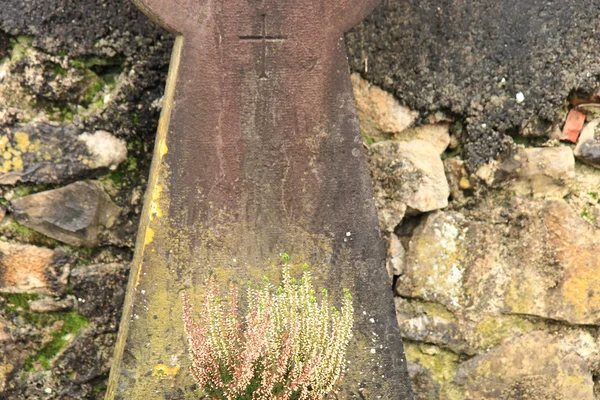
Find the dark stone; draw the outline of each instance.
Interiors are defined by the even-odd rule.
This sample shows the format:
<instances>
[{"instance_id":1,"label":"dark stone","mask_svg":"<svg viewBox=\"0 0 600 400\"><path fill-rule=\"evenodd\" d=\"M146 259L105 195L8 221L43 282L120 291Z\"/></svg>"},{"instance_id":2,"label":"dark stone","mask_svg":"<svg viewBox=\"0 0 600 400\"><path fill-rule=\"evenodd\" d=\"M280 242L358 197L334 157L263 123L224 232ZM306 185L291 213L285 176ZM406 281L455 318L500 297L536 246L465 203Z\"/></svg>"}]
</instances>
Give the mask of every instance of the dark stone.
<instances>
[{"instance_id":1,"label":"dark stone","mask_svg":"<svg viewBox=\"0 0 600 400\"><path fill-rule=\"evenodd\" d=\"M81 181L61 188L31 195L12 201L13 212L17 220L24 225L48 236L75 246L95 247L100 243L101 237L105 230L113 226L119 214L119 209L113 202L98 183L91 181Z\"/></svg>"},{"instance_id":2,"label":"dark stone","mask_svg":"<svg viewBox=\"0 0 600 400\"><path fill-rule=\"evenodd\" d=\"M492 0L456 1L422 0L418 1L388 0L347 37L352 68L374 83L393 93L407 106L425 113L441 110L466 120L465 151L469 165L474 168L503 153L509 146L503 135L532 126L562 121L561 107L573 91L578 90L585 97L591 97L598 84L600 48L598 43L600 4L579 0L572 1L520 0L498 1ZM515 96L523 92L526 101L518 103Z\"/></svg>"},{"instance_id":3,"label":"dark stone","mask_svg":"<svg viewBox=\"0 0 600 400\"><path fill-rule=\"evenodd\" d=\"M24 372L10 381L8 388L5 392L0 394L0 398L14 400L103 400L105 388L103 384L109 371L109 365L116 337L115 333L99 334L89 327L79 332L73 340L53 362L52 371Z\"/></svg>"},{"instance_id":4,"label":"dark stone","mask_svg":"<svg viewBox=\"0 0 600 400\"><path fill-rule=\"evenodd\" d=\"M30 125L19 125L5 130L0 138L0 184L11 185L21 182L30 182L38 184L61 183L92 175L93 173L106 172L110 168L116 168L118 163L107 163L103 158L107 155L94 153L95 148L86 144L86 138L91 136L72 126L41 124ZM119 162L123 161L126 155L126 150L115 148L111 150L119 154ZM104 149L104 154L110 150Z\"/></svg>"},{"instance_id":5,"label":"dark stone","mask_svg":"<svg viewBox=\"0 0 600 400\"><path fill-rule=\"evenodd\" d=\"M102 265L83 266L75 269L71 272L70 282L73 294L76 298L78 312L97 325L98 329L107 332L116 332L119 324L125 293L125 286L130 266L122 264L108 264Z\"/></svg>"},{"instance_id":6,"label":"dark stone","mask_svg":"<svg viewBox=\"0 0 600 400\"><path fill-rule=\"evenodd\" d=\"M595 140L591 141L585 142L579 147L579 152L578 159L590 165L600 168L600 141Z\"/></svg>"}]
</instances>

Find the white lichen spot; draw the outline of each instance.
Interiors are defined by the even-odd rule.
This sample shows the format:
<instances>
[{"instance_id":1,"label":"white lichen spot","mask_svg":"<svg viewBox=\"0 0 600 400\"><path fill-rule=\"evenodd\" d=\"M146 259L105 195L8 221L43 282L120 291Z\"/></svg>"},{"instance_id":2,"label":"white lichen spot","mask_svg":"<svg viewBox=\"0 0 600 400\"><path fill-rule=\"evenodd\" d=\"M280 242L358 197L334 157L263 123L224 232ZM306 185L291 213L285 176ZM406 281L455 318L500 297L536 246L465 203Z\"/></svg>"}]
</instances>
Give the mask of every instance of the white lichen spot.
<instances>
[{"instance_id":1,"label":"white lichen spot","mask_svg":"<svg viewBox=\"0 0 600 400\"><path fill-rule=\"evenodd\" d=\"M85 143L92 158L92 168L107 168L114 169L127 158L127 151L126 142L105 131L97 131L93 134L87 133L82 134L77 138Z\"/></svg>"}]
</instances>

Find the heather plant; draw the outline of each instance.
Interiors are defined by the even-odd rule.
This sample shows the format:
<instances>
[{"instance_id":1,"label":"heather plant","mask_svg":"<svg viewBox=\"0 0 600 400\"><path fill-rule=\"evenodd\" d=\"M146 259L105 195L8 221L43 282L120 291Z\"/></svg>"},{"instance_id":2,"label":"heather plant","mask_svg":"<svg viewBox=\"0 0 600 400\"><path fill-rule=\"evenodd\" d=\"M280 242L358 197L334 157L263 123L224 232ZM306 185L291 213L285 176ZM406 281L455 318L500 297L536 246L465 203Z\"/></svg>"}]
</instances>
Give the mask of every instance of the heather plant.
<instances>
[{"instance_id":1,"label":"heather plant","mask_svg":"<svg viewBox=\"0 0 600 400\"><path fill-rule=\"evenodd\" d=\"M282 270L282 283L278 288L267 281L260 289L248 285L246 310L243 316L239 306L237 290L232 289L228 300L221 298L215 279L207 280L203 309L198 320L194 320L188 294L184 294L184 323L192 364L190 370L195 381L207 394L216 399L229 400L266 400L270 399L295 400L323 399L335 390L344 372L346 348L350 339L353 323L353 309L351 294L345 289L340 311L330 306L328 293L325 289L318 297L313 288L310 272L305 271L302 278L298 280L291 278L287 255Z\"/></svg>"}]
</instances>

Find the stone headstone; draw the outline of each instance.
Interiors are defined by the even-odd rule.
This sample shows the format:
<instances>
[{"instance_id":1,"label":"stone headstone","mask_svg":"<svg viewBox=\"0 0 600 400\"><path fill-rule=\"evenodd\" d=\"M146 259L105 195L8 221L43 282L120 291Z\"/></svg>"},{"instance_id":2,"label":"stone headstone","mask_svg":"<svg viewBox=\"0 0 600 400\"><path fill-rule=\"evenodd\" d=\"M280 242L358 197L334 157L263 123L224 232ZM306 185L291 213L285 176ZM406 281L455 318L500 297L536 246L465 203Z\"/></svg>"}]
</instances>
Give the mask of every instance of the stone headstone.
<instances>
[{"instance_id":1,"label":"stone headstone","mask_svg":"<svg viewBox=\"0 0 600 400\"><path fill-rule=\"evenodd\" d=\"M111 377L107 399L178 399L199 398L188 370L189 364L183 330L181 292L188 292L197 303L201 301L204 280L212 274L223 287L261 281L266 274L274 283L280 279L280 255L287 252L295 265L311 264L316 286L339 295L345 287L354 294L355 320L354 337L348 349L350 367L343 380L341 399L411 399L401 339L394 311L392 290L385 266L385 249L382 243L356 113L342 34L366 15L375 5L377 0L234 0L222 1L184 0L141 0L136 2L144 12L177 36L164 101L151 174Z\"/></svg>"}]
</instances>

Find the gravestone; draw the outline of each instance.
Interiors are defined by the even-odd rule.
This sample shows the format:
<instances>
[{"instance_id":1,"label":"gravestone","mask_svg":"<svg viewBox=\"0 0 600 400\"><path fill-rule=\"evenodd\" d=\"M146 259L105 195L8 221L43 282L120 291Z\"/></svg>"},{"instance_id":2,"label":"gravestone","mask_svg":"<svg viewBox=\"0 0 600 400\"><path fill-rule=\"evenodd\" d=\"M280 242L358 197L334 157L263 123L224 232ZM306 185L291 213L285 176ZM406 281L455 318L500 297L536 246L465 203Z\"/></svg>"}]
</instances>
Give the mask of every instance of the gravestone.
<instances>
[{"instance_id":1,"label":"gravestone","mask_svg":"<svg viewBox=\"0 0 600 400\"><path fill-rule=\"evenodd\" d=\"M188 371L189 362L183 330L181 292L188 292L199 305L205 279L212 274L223 287L261 281L266 274L273 282L279 281L281 253L289 254L294 265L310 264L316 288L328 288L332 295L340 295L343 288L349 288L354 297L355 317L354 337L348 348L349 368L343 380L340 398L387 399L411 399L402 344L395 316L391 286L385 270L385 250L379 231L372 191L357 119L342 34L362 19L375 5L377 0L140 0L136 3L150 17L175 34L176 38L146 199L110 381L107 399L198 399L198 393Z\"/></svg>"}]
</instances>

